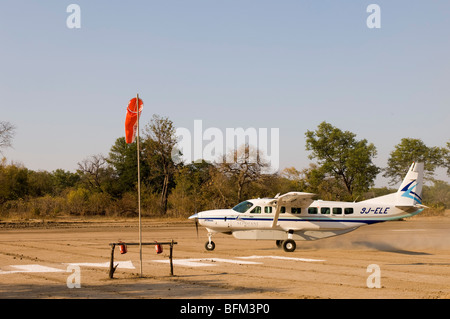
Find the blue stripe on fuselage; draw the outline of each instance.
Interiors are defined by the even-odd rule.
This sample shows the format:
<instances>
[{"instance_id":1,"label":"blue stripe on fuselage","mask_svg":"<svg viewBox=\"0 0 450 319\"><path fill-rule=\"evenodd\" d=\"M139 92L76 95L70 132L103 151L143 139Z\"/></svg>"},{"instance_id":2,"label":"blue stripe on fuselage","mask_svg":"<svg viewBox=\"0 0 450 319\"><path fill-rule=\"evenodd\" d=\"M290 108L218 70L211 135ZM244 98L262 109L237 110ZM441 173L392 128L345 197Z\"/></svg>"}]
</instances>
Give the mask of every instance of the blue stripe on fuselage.
<instances>
[{"instance_id":1,"label":"blue stripe on fuselage","mask_svg":"<svg viewBox=\"0 0 450 319\"><path fill-rule=\"evenodd\" d=\"M315 218L278 218L278 222L286 221L295 222L303 222L307 221L312 222L349 222L362 223L371 224L387 221L389 220L376 219L378 220L367 220L345 219L337 219ZM256 221L273 221L273 218L269 219L270 218L247 218L243 217L239 218L233 217L226 217L226 220L233 220ZM224 220L225 217L202 217L198 219L209 220Z\"/></svg>"}]
</instances>

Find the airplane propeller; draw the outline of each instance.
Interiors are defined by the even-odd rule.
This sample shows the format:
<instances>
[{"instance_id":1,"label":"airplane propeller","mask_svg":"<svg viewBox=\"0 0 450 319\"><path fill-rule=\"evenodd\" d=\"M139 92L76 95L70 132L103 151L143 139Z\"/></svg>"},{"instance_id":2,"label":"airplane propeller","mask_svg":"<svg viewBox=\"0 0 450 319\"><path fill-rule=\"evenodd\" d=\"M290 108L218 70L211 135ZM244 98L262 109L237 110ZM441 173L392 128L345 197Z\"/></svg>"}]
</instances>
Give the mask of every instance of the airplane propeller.
<instances>
[{"instance_id":1,"label":"airplane propeller","mask_svg":"<svg viewBox=\"0 0 450 319\"><path fill-rule=\"evenodd\" d=\"M199 234L198 231L198 215L196 212L195 214L189 217L189 219L194 219L196 231L197 237L197 239Z\"/></svg>"},{"instance_id":2,"label":"airplane propeller","mask_svg":"<svg viewBox=\"0 0 450 319\"><path fill-rule=\"evenodd\" d=\"M199 237L198 226L198 219L196 216L195 221L196 232L197 238Z\"/></svg>"}]
</instances>

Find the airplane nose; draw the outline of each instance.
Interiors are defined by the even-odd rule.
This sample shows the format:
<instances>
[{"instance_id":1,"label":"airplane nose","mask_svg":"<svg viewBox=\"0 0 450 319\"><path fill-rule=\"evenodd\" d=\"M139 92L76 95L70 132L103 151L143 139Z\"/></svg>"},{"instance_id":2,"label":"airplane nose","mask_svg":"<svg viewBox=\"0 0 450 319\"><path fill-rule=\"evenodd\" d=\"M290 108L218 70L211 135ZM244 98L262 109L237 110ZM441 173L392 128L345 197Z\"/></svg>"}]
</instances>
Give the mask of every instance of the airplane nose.
<instances>
[{"instance_id":1,"label":"airplane nose","mask_svg":"<svg viewBox=\"0 0 450 319\"><path fill-rule=\"evenodd\" d=\"M188 216L188 219L194 219L198 218L198 213L197 213L193 215L192 214L189 218Z\"/></svg>"}]
</instances>

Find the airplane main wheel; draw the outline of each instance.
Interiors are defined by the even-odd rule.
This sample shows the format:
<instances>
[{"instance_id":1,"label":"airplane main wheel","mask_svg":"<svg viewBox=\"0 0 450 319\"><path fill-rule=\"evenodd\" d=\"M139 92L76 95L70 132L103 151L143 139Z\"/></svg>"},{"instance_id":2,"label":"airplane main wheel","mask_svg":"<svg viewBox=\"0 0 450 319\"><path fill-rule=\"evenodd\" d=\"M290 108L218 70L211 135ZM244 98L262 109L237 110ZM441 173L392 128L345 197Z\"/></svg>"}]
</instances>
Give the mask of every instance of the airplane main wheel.
<instances>
[{"instance_id":1,"label":"airplane main wheel","mask_svg":"<svg viewBox=\"0 0 450 319\"><path fill-rule=\"evenodd\" d=\"M205 243L205 249L209 251L213 251L215 248L215 243L213 241L209 242L209 241Z\"/></svg>"},{"instance_id":2,"label":"airplane main wheel","mask_svg":"<svg viewBox=\"0 0 450 319\"><path fill-rule=\"evenodd\" d=\"M283 248L285 252L291 252L295 251L296 247L296 244L294 240L290 239L289 239L283 242Z\"/></svg>"},{"instance_id":3,"label":"airplane main wheel","mask_svg":"<svg viewBox=\"0 0 450 319\"><path fill-rule=\"evenodd\" d=\"M282 248L283 240L276 240L276 244L277 248Z\"/></svg>"}]
</instances>

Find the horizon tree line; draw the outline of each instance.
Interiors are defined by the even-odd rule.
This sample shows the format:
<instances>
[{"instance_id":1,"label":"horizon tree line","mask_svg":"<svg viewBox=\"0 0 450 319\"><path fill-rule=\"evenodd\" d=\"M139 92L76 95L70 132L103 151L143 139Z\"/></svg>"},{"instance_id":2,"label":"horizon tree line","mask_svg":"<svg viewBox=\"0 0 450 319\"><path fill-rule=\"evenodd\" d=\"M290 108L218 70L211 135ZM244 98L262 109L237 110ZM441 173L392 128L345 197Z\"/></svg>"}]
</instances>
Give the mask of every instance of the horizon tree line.
<instances>
[{"instance_id":1,"label":"horizon tree line","mask_svg":"<svg viewBox=\"0 0 450 319\"><path fill-rule=\"evenodd\" d=\"M254 157L251 153L259 150L246 143L224 155L236 159L233 163L225 162L175 163L172 158L172 152L177 142L173 122L166 117L155 115L144 128L140 139L141 203L144 216L184 216L201 210L232 207L246 198L272 197L277 193L292 191L302 191L314 193L324 200L352 201L385 194L394 190L386 188L373 189L375 178L380 172L393 185L401 181L412 161L425 161L425 179L434 184L424 187L424 199L437 207L450 208L450 184L434 179L434 173L437 168L445 168L450 176L450 141L443 147L428 147L419 139L403 138L390 154L386 168L377 167L373 162L377 154L376 146L365 139L359 140L354 133L342 130L326 122L320 123L316 130L305 132L306 150L310 152L309 159L313 161L308 167L300 170L291 166L279 172L271 174L264 173L267 164L263 155ZM65 213L79 215L112 215L135 216L137 212L136 178L137 174L137 154L136 143L127 144L124 137L119 137L111 147L108 155L96 154L79 161L76 173L59 169L52 172L30 170L19 164L8 163L4 157L0 163L0 214L28 212L38 216L49 216ZM0 151L11 146L16 127L8 122L0 122Z\"/></svg>"}]
</instances>

